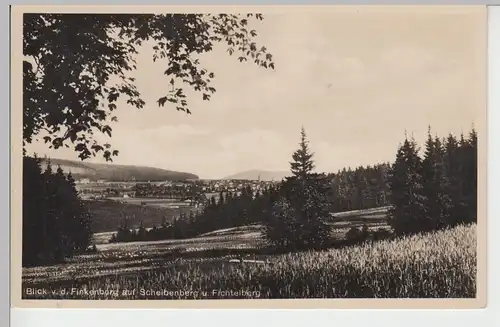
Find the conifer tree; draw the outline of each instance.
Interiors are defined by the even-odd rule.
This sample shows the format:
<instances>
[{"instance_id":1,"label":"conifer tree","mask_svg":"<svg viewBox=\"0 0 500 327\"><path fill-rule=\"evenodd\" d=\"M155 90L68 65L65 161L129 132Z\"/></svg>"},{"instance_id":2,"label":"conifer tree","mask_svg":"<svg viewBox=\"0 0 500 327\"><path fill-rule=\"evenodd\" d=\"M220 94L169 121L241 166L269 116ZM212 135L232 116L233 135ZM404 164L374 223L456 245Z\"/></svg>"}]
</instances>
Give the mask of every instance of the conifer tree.
<instances>
[{"instance_id":1,"label":"conifer tree","mask_svg":"<svg viewBox=\"0 0 500 327\"><path fill-rule=\"evenodd\" d=\"M52 222L50 226L54 260L56 261L60 261L67 256L72 254L74 249L73 237L76 230L72 228L73 220L72 213L74 204L69 193L69 184L68 186L64 173L59 165L55 174L51 178L54 187L52 197L53 195L52 212Z\"/></svg>"},{"instance_id":2,"label":"conifer tree","mask_svg":"<svg viewBox=\"0 0 500 327\"><path fill-rule=\"evenodd\" d=\"M418 153L418 148L414 139L409 140L406 138L404 142L399 148L397 152L396 160L393 166L389 180L391 192L391 197L392 207L390 211L390 223L396 234L400 235L417 233L426 222L426 218L424 202L425 198L424 196L422 172L422 163Z\"/></svg>"},{"instance_id":3,"label":"conifer tree","mask_svg":"<svg viewBox=\"0 0 500 327\"><path fill-rule=\"evenodd\" d=\"M464 182L464 199L467 204L467 215L464 217L463 222L468 223L477 221L477 159L478 161L477 152L477 133L473 127L467 141L463 142L463 161L462 174Z\"/></svg>"},{"instance_id":4,"label":"conifer tree","mask_svg":"<svg viewBox=\"0 0 500 327\"><path fill-rule=\"evenodd\" d=\"M40 252L45 238L43 225L45 217L44 195L43 193L44 185L42 177L42 170L40 164L40 159L36 157L23 157L23 212L22 247L22 262L23 266L27 266L35 264L39 261Z\"/></svg>"},{"instance_id":5,"label":"conifer tree","mask_svg":"<svg viewBox=\"0 0 500 327\"><path fill-rule=\"evenodd\" d=\"M294 152L292 156L293 160L290 164L291 167L291 171L295 177L302 180L306 180L309 174L311 174L315 167L312 158L314 154L310 152L305 130L302 126L301 131L301 141L299 145L299 149Z\"/></svg>"},{"instance_id":6,"label":"conifer tree","mask_svg":"<svg viewBox=\"0 0 500 327\"><path fill-rule=\"evenodd\" d=\"M86 250L91 242L92 234L91 223L92 225L92 218L90 213L88 209L81 200L76 189L76 184L74 179L71 173L68 173L66 178L69 189L70 202L72 203L71 207L74 212L72 218L74 221L73 223L76 228L74 228L75 232L74 239L74 247L77 252L82 252Z\"/></svg>"},{"instance_id":7,"label":"conifer tree","mask_svg":"<svg viewBox=\"0 0 500 327\"><path fill-rule=\"evenodd\" d=\"M426 219L421 226L421 230L431 230L440 229L446 226L447 222L449 221L451 202L447 193L447 181L445 173L444 160L444 152L442 144L439 138L433 138L429 126L428 137L426 144L424 158L422 163L423 169L422 174L425 197L424 199Z\"/></svg>"},{"instance_id":8,"label":"conifer tree","mask_svg":"<svg viewBox=\"0 0 500 327\"><path fill-rule=\"evenodd\" d=\"M331 185L324 174L313 173L314 166L313 155L309 149L305 131L302 127L299 148L292 155L293 160L290 164L293 176L289 177L282 183L280 191L280 198L274 207L273 214L274 219L269 220L266 230L266 234L269 240L277 245L298 248L313 248L323 246L329 237L330 228L326 222L329 214L329 203L331 199Z\"/></svg>"},{"instance_id":9,"label":"conifer tree","mask_svg":"<svg viewBox=\"0 0 500 327\"><path fill-rule=\"evenodd\" d=\"M41 261L50 263L54 261L54 254L52 250L54 247L52 235L54 231L53 227L55 219L54 218L56 212L55 208L57 204L55 198L55 190L52 166L50 160L47 160L47 164L42 176L43 189L42 194L43 197L42 202L43 208L44 206L43 214L40 218L42 219L41 234L42 232L42 241L40 251L40 257Z\"/></svg>"},{"instance_id":10,"label":"conifer tree","mask_svg":"<svg viewBox=\"0 0 500 327\"><path fill-rule=\"evenodd\" d=\"M40 159L25 157L23 162L23 266L38 265L60 262L66 258L85 251L90 244L91 232L90 228L91 218L79 197L73 180L71 176L66 177L63 171L59 166L55 174L49 160L47 166L42 174Z\"/></svg>"},{"instance_id":11,"label":"conifer tree","mask_svg":"<svg viewBox=\"0 0 500 327\"><path fill-rule=\"evenodd\" d=\"M464 165L465 155L463 151L465 148L465 141L462 136L459 142L454 135L449 134L444 143L445 145L445 163L446 177L448 182L446 192L449 196L451 201L451 207L448 225L452 225L459 224L465 221L467 216L467 204L464 198Z\"/></svg>"}]
</instances>

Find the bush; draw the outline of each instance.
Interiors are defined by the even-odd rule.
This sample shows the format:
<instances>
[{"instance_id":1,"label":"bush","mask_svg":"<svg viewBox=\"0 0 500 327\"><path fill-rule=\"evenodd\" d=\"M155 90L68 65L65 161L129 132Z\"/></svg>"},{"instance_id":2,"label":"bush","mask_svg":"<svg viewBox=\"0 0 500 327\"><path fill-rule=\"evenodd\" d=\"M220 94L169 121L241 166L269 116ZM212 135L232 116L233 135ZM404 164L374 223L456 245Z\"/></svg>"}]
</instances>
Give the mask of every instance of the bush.
<instances>
[{"instance_id":1,"label":"bush","mask_svg":"<svg viewBox=\"0 0 500 327\"><path fill-rule=\"evenodd\" d=\"M346 234L346 240L347 240L351 243L359 243L362 238L362 233L360 229L356 227L353 227L349 229L349 230Z\"/></svg>"},{"instance_id":2,"label":"bush","mask_svg":"<svg viewBox=\"0 0 500 327\"><path fill-rule=\"evenodd\" d=\"M378 228L377 230L371 231L369 230L367 225L365 223L361 229L356 227L352 227L346 234L346 239L350 245L362 243L368 241L378 241L385 240L393 238L394 234L391 230L386 229L382 228Z\"/></svg>"},{"instance_id":3,"label":"bush","mask_svg":"<svg viewBox=\"0 0 500 327\"><path fill-rule=\"evenodd\" d=\"M361 229L360 229L356 227L352 227L346 234L346 240L351 244L358 244L366 241L372 239L372 234L369 230L367 225L365 223Z\"/></svg>"},{"instance_id":4,"label":"bush","mask_svg":"<svg viewBox=\"0 0 500 327\"><path fill-rule=\"evenodd\" d=\"M372 239L376 241L390 239L394 237L394 233L390 230L382 228L380 228L375 231L372 231L371 234Z\"/></svg>"},{"instance_id":5,"label":"bush","mask_svg":"<svg viewBox=\"0 0 500 327\"><path fill-rule=\"evenodd\" d=\"M273 206L272 211L265 225L264 234L269 242L279 249L292 249L297 247L296 241L297 239L295 227L295 217L296 213L290 202L284 198L280 198Z\"/></svg>"}]
</instances>

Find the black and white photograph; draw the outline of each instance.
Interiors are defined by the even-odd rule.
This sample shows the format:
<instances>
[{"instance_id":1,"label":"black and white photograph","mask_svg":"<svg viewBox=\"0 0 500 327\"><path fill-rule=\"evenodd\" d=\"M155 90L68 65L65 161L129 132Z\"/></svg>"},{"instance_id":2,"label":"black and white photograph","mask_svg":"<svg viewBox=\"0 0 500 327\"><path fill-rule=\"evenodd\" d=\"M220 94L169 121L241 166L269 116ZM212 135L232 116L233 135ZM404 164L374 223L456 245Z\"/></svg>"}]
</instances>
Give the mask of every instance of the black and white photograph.
<instances>
[{"instance_id":1,"label":"black and white photograph","mask_svg":"<svg viewBox=\"0 0 500 327\"><path fill-rule=\"evenodd\" d=\"M46 300L215 300L354 299L478 299L483 276L485 243L486 31L486 8L480 7L251 6L192 7L183 10L167 7L124 9L119 6L91 7L54 6L47 8L13 7L12 65L18 67L18 105L12 107L13 161L18 177L13 177L12 260L18 263L17 276L20 300L34 302Z\"/></svg>"}]
</instances>

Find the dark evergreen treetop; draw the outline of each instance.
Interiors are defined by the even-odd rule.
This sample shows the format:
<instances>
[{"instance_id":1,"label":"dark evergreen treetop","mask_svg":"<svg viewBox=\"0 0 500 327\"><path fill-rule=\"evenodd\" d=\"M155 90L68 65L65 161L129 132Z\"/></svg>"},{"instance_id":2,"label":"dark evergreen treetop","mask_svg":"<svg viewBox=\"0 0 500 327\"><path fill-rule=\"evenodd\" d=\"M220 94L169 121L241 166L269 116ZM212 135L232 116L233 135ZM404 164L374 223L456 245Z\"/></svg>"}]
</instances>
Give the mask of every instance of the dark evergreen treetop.
<instances>
[{"instance_id":1,"label":"dark evergreen treetop","mask_svg":"<svg viewBox=\"0 0 500 327\"><path fill-rule=\"evenodd\" d=\"M301 140L299 144L299 148L294 152L292 156L293 160L290 164L291 166L291 173L298 178L304 179L312 172L315 167L312 158L314 154L310 152L307 139L306 133L304 128L302 126L301 131Z\"/></svg>"}]
</instances>

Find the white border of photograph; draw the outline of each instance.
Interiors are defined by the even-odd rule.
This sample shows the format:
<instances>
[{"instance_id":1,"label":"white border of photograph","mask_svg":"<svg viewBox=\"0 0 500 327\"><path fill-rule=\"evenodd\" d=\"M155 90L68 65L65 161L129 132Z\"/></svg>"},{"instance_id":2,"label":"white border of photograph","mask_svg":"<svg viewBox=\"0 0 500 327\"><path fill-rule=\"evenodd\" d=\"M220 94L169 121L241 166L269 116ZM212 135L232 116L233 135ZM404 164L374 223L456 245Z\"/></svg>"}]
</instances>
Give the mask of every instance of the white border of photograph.
<instances>
[{"instance_id":1,"label":"white border of photograph","mask_svg":"<svg viewBox=\"0 0 500 327\"><path fill-rule=\"evenodd\" d=\"M414 326L429 325L476 326L493 326L498 310L499 283L496 277L500 275L500 271L496 257L498 253L498 239L495 232L499 230L498 217L500 201L496 200L495 191L500 185L500 146L499 142L500 106L500 6L489 8L489 41L488 62L489 67L488 100L488 180L488 252L489 256L488 269L488 293L487 308L479 310L368 310L317 310L313 312L293 310L262 310L258 313L254 310L220 310L216 309L196 310L180 310L176 309L166 310L133 310L129 309L119 310L75 309L60 310L52 309L11 309L11 326L39 326L43 327L113 325L120 324L120 327L174 322L189 326L199 324L205 326L238 325L247 326L281 324L300 326L309 323L339 324L343 326L357 326L361 325L378 326ZM7 156L1 162L7 174L2 174L2 185L8 185L10 169ZM1 287L3 298L10 302L10 281L4 279L5 288ZM10 229L8 225L9 214L7 211L4 220L4 233L9 233ZM5 243L1 248L9 255L9 237L2 238ZM0 119L3 124L8 124L9 111L4 109L4 119ZM2 199L7 202L3 207L8 209L10 188ZM2 277L9 274L9 265L4 265ZM2 129L5 134L10 135L7 125ZM471 3L471 1L455 1L454 4ZM333 1L317 1L316 3L330 3ZM4 87L3 92L10 92L8 87ZM5 151L9 151L9 146L6 141ZM441 1L441 3L450 3L453 1ZM386 4L390 1L378 1ZM8 34L10 29L3 29ZM5 319L8 315L0 314ZM10 24L7 18L5 24ZM368 1L363 3L374 3Z\"/></svg>"}]
</instances>

